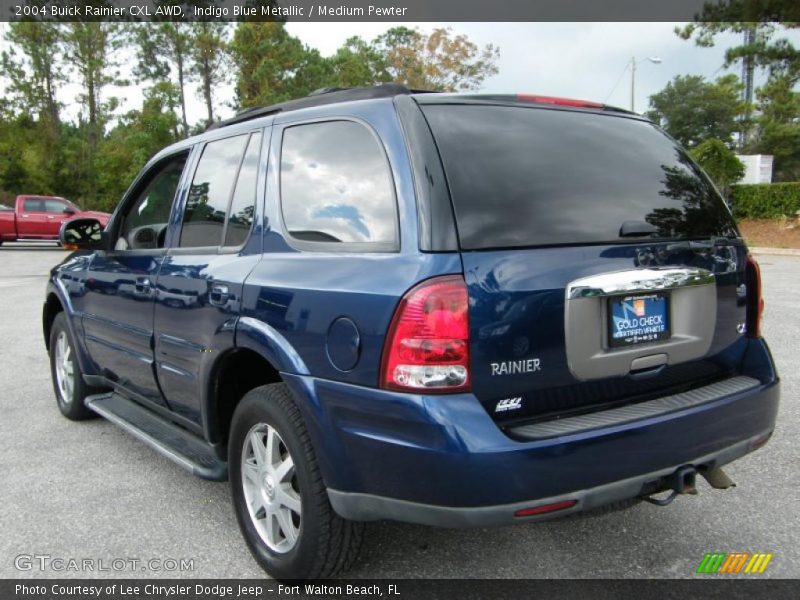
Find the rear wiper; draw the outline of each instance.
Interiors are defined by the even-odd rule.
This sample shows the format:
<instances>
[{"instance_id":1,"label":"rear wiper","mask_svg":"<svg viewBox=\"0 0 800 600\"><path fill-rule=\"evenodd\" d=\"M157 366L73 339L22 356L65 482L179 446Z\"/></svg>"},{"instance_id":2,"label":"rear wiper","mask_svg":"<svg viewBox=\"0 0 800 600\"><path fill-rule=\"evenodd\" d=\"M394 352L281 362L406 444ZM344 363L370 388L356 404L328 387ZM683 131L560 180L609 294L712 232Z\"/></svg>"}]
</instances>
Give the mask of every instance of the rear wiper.
<instances>
[{"instance_id":1,"label":"rear wiper","mask_svg":"<svg viewBox=\"0 0 800 600\"><path fill-rule=\"evenodd\" d=\"M646 222L633 220L623 222L619 231L619 237L639 237L650 236L659 232L658 227Z\"/></svg>"},{"instance_id":2,"label":"rear wiper","mask_svg":"<svg viewBox=\"0 0 800 600\"><path fill-rule=\"evenodd\" d=\"M728 246L735 245L732 239L725 237L712 237L707 241L701 241L685 240L671 243L666 245L662 250L667 253L673 253L687 250L702 251L708 251L720 246Z\"/></svg>"}]
</instances>

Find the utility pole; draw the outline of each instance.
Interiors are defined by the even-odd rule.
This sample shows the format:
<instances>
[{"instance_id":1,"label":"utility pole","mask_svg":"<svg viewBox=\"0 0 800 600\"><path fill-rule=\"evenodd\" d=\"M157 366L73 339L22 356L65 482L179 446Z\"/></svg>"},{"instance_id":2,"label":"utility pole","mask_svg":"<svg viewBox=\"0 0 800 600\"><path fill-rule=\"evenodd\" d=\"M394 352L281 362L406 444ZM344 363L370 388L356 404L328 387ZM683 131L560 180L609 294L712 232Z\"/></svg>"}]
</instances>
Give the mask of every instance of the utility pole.
<instances>
[{"instance_id":1,"label":"utility pole","mask_svg":"<svg viewBox=\"0 0 800 600\"><path fill-rule=\"evenodd\" d=\"M646 60L654 64L660 64L663 60L658 57L647 57L639 61L633 56L630 63L631 76L630 89L630 108L631 112L635 112L635 78L637 63Z\"/></svg>"},{"instance_id":2,"label":"utility pole","mask_svg":"<svg viewBox=\"0 0 800 600\"><path fill-rule=\"evenodd\" d=\"M745 54L742 59L743 100L746 104L745 113L743 117L742 126L740 133L740 146L743 150L748 142L749 126L749 122L751 114L751 107L753 99L753 92L754 64L752 54ZM749 48L755 43L756 35L755 26L751 26L744 30L744 46Z\"/></svg>"}]
</instances>

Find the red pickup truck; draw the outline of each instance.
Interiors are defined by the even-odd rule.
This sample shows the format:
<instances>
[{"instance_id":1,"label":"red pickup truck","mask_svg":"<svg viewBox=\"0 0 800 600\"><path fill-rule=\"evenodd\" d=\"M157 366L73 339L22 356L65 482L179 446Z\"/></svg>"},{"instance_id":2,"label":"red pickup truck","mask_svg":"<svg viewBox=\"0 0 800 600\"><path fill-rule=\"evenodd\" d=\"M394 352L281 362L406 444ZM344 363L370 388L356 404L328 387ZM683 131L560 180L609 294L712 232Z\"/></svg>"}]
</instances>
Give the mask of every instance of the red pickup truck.
<instances>
[{"instance_id":1,"label":"red pickup truck","mask_svg":"<svg viewBox=\"0 0 800 600\"><path fill-rule=\"evenodd\" d=\"M111 215L107 213L92 211L83 211L77 206L64 198L58 197L34 195L21 195L16 198L14 209L3 205L0 209L0 244L6 241L27 240L58 240L59 231L63 222L70 219L88 217L98 219L104 228Z\"/></svg>"}]
</instances>

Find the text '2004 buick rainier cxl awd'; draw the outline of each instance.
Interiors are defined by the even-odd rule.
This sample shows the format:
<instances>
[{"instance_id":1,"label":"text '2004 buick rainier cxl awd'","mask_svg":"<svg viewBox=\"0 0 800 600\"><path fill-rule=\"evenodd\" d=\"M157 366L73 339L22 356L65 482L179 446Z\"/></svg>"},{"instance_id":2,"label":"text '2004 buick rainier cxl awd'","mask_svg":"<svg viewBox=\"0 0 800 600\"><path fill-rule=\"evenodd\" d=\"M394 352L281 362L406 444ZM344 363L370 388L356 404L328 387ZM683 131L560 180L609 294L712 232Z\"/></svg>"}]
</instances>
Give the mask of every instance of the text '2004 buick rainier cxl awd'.
<instances>
[{"instance_id":1,"label":"text '2004 buick rainier cxl awd'","mask_svg":"<svg viewBox=\"0 0 800 600\"><path fill-rule=\"evenodd\" d=\"M529 95L445 95L390 86L325 92L271 107L253 109L159 152L134 181L104 231L90 218L63 226L61 242L78 250L52 271L43 317L58 407L71 420L101 415L203 478L230 481L234 507L244 538L258 562L277 578L325 577L343 571L356 559L366 521L386 519L448 527L505 525L648 501L666 504L678 494L693 493L698 473L717 489L733 485L721 467L765 444L774 429L779 395L778 375L759 327L762 306L759 267L748 253L724 200L686 152L651 122L635 114L594 103Z\"/></svg>"}]
</instances>

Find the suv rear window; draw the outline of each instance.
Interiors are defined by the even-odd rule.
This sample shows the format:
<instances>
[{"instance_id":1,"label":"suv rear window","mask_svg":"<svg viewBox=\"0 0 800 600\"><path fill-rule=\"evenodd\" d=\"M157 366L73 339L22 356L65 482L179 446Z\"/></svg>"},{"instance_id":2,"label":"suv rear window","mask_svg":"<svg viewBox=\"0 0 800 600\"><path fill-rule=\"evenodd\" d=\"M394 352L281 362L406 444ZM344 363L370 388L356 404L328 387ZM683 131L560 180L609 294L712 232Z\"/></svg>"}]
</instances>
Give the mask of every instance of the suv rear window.
<instances>
[{"instance_id":1,"label":"suv rear window","mask_svg":"<svg viewBox=\"0 0 800 600\"><path fill-rule=\"evenodd\" d=\"M568 244L614 243L643 239L619 236L624 222L637 221L653 226L652 238L689 238L736 235L733 222L725 205L705 176L678 145L651 123L637 119L593 113L525 107L444 104L422 106L440 151L453 200L461 247L473 249Z\"/></svg>"}]
</instances>

